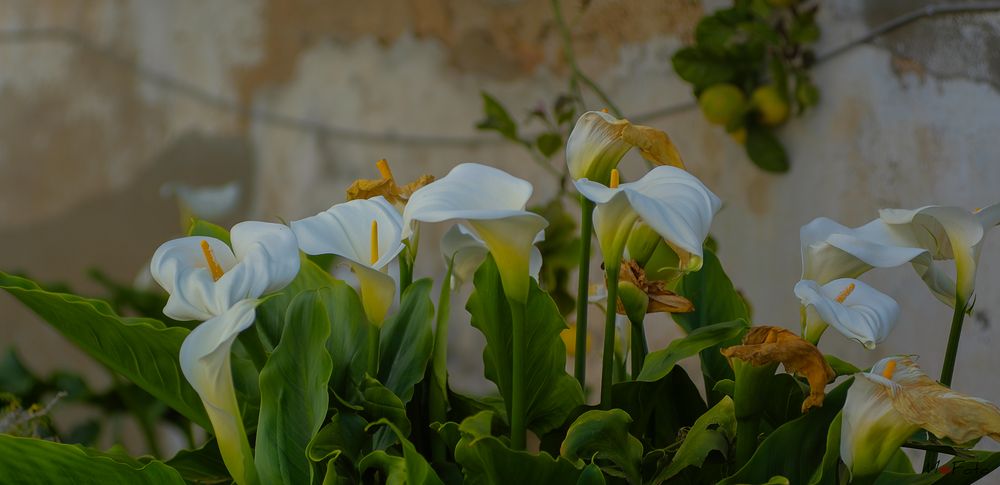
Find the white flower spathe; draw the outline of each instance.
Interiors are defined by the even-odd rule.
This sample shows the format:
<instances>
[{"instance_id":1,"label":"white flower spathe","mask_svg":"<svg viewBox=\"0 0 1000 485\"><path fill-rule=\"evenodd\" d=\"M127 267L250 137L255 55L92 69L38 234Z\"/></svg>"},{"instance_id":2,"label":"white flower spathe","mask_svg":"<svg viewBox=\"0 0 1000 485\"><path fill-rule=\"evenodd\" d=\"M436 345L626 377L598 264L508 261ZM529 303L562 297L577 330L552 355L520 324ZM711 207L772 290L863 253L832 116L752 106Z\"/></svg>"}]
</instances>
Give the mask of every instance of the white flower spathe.
<instances>
[{"instance_id":1,"label":"white flower spathe","mask_svg":"<svg viewBox=\"0 0 1000 485\"><path fill-rule=\"evenodd\" d=\"M803 336L813 342L818 341L819 336L828 325L832 326L845 336L857 341L870 350L887 337L898 319L900 307L894 299L861 281L848 278L841 278L822 285L810 280L799 281L794 288L794 293L800 300L806 311Z\"/></svg>"}]
</instances>

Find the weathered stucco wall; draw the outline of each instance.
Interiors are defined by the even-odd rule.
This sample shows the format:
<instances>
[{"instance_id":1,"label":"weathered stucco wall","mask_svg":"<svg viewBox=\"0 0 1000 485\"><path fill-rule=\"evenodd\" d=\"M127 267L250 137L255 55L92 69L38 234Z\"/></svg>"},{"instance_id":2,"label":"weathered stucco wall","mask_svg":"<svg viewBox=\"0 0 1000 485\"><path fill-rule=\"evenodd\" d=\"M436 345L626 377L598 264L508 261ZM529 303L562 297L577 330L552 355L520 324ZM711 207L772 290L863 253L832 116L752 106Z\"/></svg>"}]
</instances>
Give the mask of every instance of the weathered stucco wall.
<instances>
[{"instance_id":1,"label":"weathered stucco wall","mask_svg":"<svg viewBox=\"0 0 1000 485\"><path fill-rule=\"evenodd\" d=\"M539 201L555 192L555 184L518 149L485 137L486 141L400 140L404 136L480 137L472 127L480 117L479 90L489 90L518 114L564 90L567 71L547 0L212 1L100 0L63 1L0 0L0 243L0 270L24 270L37 279L67 281L83 292L95 290L82 274L95 265L122 279L131 279L159 243L178 232L175 201L159 196L160 185L171 180L210 185L238 179L248 196L224 224L243 218L300 218L342 200L343 189L352 179L373 174L372 162L385 156L402 180L426 172L441 175L461 160L489 162L535 182ZM948 15L920 20L816 67L815 76L823 95L820 106L780 131L794 163L790 174L765 175L747 162L741 148L694 110L643 121L668 131L695 172L726 202L713 229L728 271L752 302L758 322L796 327L799 309L791 290L799 275L798 228L821 214L855 226L872 219L879 207L912 207L933 203L980 207L1000 200L1000 169L995 140L1000 123L1000 13ZM687 41L700 14L726 2L681 0L659 2L595 0L573 27L581 64L628 114L690 100L689 89L671 70L669 56ZM934 373L939 368L951 312L936 302L909 268L873 272L865 278L903 304L902 320L885 345L871 353L831 332L820 347L862 365L894 353L914 353ZM954 387L999 402L1000 387L990 371L999 365L993 319L1000 314L1000 236L995 235L984 245L976 309L965 330ZM0 347L15 345L41 373L63 367L90 368L99 385L102 375L88 359L5 295L0 295ZM929 2L837 0L822 3L820 53L833 48L878 24ZM451 359L456 374L477 375L479 352L466 352ZM309 122L390 136L377 139L312 129ZM137 64L189 83L181 87L135 70ZM434 274L438 255L424 253L419 273ZM248 108L277 113L309 123L247 115ZM455 339L476 341L476 331L456 324ZM655 333L661 346L676 331L666 322ZM575 19L578 3L566 1L563 8ZM624 173L636 177L640 165L633 160ZM460 305L455 305L455 322L466 321Z\"/></svg>"}]
</instances>

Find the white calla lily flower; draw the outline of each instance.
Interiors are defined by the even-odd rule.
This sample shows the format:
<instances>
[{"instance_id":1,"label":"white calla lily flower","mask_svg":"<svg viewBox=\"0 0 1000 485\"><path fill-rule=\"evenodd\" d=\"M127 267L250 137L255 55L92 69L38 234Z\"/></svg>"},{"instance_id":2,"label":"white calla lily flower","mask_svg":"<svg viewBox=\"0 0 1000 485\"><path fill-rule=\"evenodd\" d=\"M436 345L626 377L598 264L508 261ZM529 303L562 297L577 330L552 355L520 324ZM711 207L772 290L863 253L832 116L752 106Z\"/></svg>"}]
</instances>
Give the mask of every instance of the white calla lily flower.
<instances>
[{"instance_id":1,"label":"white calla lily flower","mask_svg":"<svg viewBox=\"0 0 1000 485\"><path fill-rule=\"evenodd\" d=\"M861 281L843 277L823 285L809 280L802 280L795 285L794 292L801 302L805 311L802 335L809 341L815 344L829 324L845 336L857 341L870 350L887 337L898 319L900 307L894 299Z\"/></svg>"},{"instance_id":2,"label":"white calla lily flower","mask_svg":"<svg viewBox=\"0 0 1000 485\"><path fill-rule=\"evenodd\" d=\"M1000 222L1000 205L995 205L978 212L970 212L961 208L937 206L928 206L913 210L883 209L879 218L857 228L849 228L826 218L819 218L802 227L800 232L803 268L802 279L813 280L821 284L843 277L854 278L875 267L888 268L910 263L937 298L951 306L956 305L956 295L965 302L973 296L976 267L981 243L986 231ZM955 259L958 283L934 265L934 260Z\"/></svg>"},{"instance_id":3,"label":"white calla lily flower","mask_svg":"<svg viewBox=\"0 0 1000 485\"><path fill-rule=\"evenodd\" d=\"M404 247L401 236L401 218L397 210L381 195L370 199L359 199L335 205L324 212L291 223L291 228L297 237L301 250L310 255L333 254L347 259L359 282L362 302L367 316L372 324L380 326L393 302L398 283L392 276L386 273L387 267L397 257Z\"/></svg>"},{"instance_id":4,"label":"white calla lily flower","mask_svg":"<svg viewBox=\"0 0 1000 485\"><path fill-rule=\"evenodd\" d=\"M408 239L414 232L415 223L436 223L448 221L463 221L485 245L496 260L505 293L509 298L523 303L527 300L531 249L537 236L549 224L544 218L525 209L533 189L530 183L493 167L472 163L463 163L453 168L448 175L419 189L412 194L403 212L403 237Z\"/></svg>"},{"instance_id":5,"label":"white calla lily flower","mask_svg":"<svg viewBox=\"0 0 1000 485\"><path fill-rule=\"evenodd\" d=\"M489 251L484 241L477 236L473 231L461 224L456 224L449 229L442 238L440 245L442 255L446 262L452 261L452 276L450 284L452 289L459 287L466 281L471 278L485 259ZM529 275L537 280L542 264L542 256L537 246L532 246L529 262ZM544 239L544 231L536 235L536 243Z\"/></svg>"},{"instance_id":6,"label":"white calla lily flower","mask_svg":"<svg viewBox=\"0 0 1000 485\"><path fill-rule=\"evenodd\" d=\"M841 457L854 477L869 476L881 472L902 444L919 429L925 429L939 438L946 438L958 443L965 443L984 436L1000 441L1000 408L990 402L951 390L927 376L909 357L897 356L883 359L876 363L870 371L856 374L844 404L840 447Z\"/></svg>"},{"instance_id":7,"label":"white calla lily flower","mask_svg":"<svg viewBox=\"0 0 1000 485\"><path fill-rule=\"evenodd\" d=\"M616 168L620 161L628 151L634 147L639 149L643 157L657 165L670 165L683 168L683 163L674 145L663 131L640 125L635 125L624 119L618 119L607 113L599 111L589 111L580 116L567 140L566 147L566 158L570 175L575 179L587 179L606 183L612 169Z\"/></svg>"},{"instance_id":8,"label":"white calla lily flower","mask_svg":"<svg viewBox=\"0 0 1000 485\"><path fill-rule=\"evenodd\" d=\"M296 238L290 229L284 225L252 221L236 224L231 231L232 249L224 242L214 238L193 236L171 240L161 245L154 254L150 264L152 278L170 294L163 311L166 316L178 320L207 320L224 313L239 301L256 298L284 287L297 275L300 263Z\"/></svg>"},{"instance_id":9,"label":"white calla lily flower","mask_svg":"<svg viewBox=\"0 0 1000 485\"><path fill-rule=\"evenodd\" d=\"M231 347L238 334L252 325L255 319L255 309L260 300L249 299L238 302L219 316L214 317L196 327L185 339L180 350L180 366L185 377L201 398L212 425L221 456L235 481L240 485L256 483L256 472L251 452L243 424L233 382L231 366Z\"/></svg>"},{"instance_id":10,"label":"white calla lily flower","mask_svg":"<svg viewBox=\"0 0 1000 485\"><path fill-rule=\"evenodd\" d=\"M606 264L621 257L630 232L636 221L640 219L659 234L687 264L682 269L689 271L700 269L703 255L702 245L708 234L713 217L722 203L701 181L683 169L670 166L661 166L654 168L637 181L618 185L613 175L612 188L587 179L575 180L576 189L586 198L598 204L594 217L594 223Z\"/></svg>"}]
</instances>

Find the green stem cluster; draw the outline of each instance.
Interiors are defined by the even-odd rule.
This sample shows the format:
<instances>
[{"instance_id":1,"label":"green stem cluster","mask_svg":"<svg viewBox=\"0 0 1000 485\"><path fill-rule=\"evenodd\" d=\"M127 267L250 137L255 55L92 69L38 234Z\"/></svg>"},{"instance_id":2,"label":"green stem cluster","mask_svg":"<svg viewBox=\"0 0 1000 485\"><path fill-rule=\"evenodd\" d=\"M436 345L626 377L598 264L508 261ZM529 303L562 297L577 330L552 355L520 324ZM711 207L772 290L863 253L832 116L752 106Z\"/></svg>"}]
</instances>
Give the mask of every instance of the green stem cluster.
<instances>
[{"instance_id":1,"label":"green stem cluster","mask_svg":"<svg viewBox=\"0 0 1000 485\"><path fill-rule=\"evenodd\" d=\"M378 375L379 356L380 334L381 326L370 324L368 330L368 373L374 377Z\"/></svg>"},{"instance_id":2,"label":"green stem cluster","mask_svg":"<svg viewBox=\"0 0 1000 485\"><path fill-rule=\"evenodd\" d=\"M633 380L637 379L642 369L646 355L648 354L648 343L646 339L643 320L634 321L630 319L630 327L631 335L630 339L631 345L631 376Z\"/></svg>"}]
</instances>

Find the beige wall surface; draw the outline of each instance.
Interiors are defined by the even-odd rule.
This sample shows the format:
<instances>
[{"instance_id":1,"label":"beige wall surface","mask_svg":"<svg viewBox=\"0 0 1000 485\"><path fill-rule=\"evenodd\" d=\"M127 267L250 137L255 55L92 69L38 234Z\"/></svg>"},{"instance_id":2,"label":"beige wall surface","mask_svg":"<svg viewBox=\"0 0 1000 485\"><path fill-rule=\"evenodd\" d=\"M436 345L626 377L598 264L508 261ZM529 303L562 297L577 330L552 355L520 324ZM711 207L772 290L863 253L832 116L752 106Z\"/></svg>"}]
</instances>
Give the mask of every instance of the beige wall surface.
<instances>
[{"instance_id":1,"label":"beige wall surface","mask_svg":"<svg viewBox=\"0 0 1000 485\"><path fill-rule=\"evenodd\" d=\"M238 180L245 196L224 224L247 218L293 220L340 202L349 181L374 175L373 161L388 157L398 178L406 180L424 172L442 175L457 162L488 162L535 182L538 202L552 196L557 185L519 149L473 129L481 114L479 90L490 91L517 115L563 92L568 74L549 3L543 0L212 0L0 0L0 270L25 272L42 281L66 281L82 292L97 291L83 274L94 265L123 280L132 280L159 243L177 234L179 216L174 199L159 195L164 182L210 185ZM727 271L753 304L757 322L798 327L798 303L791 291L800 271L798 228L816 216L828 216L855 227L875 217L879 208L941 204L979 207L1000 201L1000 49L1000 13L979 12L942 15L918 20L818 65L813 73L822 93L821 105L779 130L794 165L787 175L770 175L753 168L738 145L693 109L640 120L669 132L693 171L726 202L713 227ZM565 1L581 64L629 116L691 101L690 88L671 71L670 55L689 40L698 17L727 2L683 0L596 0L578 17L578 2ZM917 354L933 374L940 368L950 317L909 268L874 271L864 278L898 300L903 307L900 324L884 345L870 352L830 331L822 349L863 366L891 353ZM983 247L976 308L964 331L955 388L1000 402L998 331L991 327L1000 313L1000 235L991 235ZM97 365L4 294L0 296L0 347L16 346L33 368L42 373L61 368L89 369L97 385L107 384ZM826 52L901 14L933 2L832 0L822 3L820 52ZM466 389L481 390L479 341L461 305L454 305L452 369ZM417 275L439 274L441 259L425 250ZM654 347L665 345L677 330L665 320L656 324ZM624 176L637 177L641 164L631 161Z\"/></svg>"}]
</instances>

